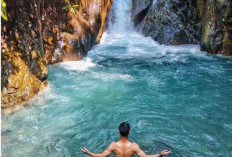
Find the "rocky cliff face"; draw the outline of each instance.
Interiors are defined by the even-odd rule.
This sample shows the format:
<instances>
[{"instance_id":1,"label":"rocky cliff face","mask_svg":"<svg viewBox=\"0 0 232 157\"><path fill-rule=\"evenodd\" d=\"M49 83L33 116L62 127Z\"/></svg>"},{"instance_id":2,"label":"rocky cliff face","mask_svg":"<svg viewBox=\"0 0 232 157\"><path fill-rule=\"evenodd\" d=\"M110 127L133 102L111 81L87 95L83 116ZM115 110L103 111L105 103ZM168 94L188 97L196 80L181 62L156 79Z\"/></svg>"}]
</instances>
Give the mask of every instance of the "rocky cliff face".
<instances>
[{"instance_id":1,"label":"rocky cliff face","mask_svg":"<svg viewBox=\"0 0 232 157\"><path fill-rule=\"evenodd\" d=\"M145 36L151 36L155 40L162 44L180 44L195 43L195 44L199 43L200 38L199 34L200 30L200 26L198 16L197 18L196 10L194 6L195 4L189 0L181 1L183 0L146 0L142 2L138 0L133 0L132 14L134 22L135 22L135 26L141 30ZM138 3L145 3L143 10L139 11L138 8L140 4Z\"/></svg>"},{"instance_id":2,"label":"rocky cliff face","mask_svg":"<svg viewBox=\"0 0 232 157\"><path fill-rule=\"evenodd\" d=\"M202 23L202 32L201 43L200 43L202 50L207 51L214 54L220 53L223 55L229 56L232 55L232 1L230 0L216 0L212 1L208 0L204 1L205 0L198 0L197 8L198 8Z\"/></svg>"},{"instance_id":3,"label":"rocky cliff face","mask_svg":"<svg viewBox=\"0 0 232 157\"><path fill-rule=\"evenodd\" d=\"M1 39L2 44L1 51L2 58L1 59L2 63L1 76L2 105L2 109L9 108L13 108L17 104L21 104L25 102L38 92L43 85L46 80L47 74L48 72L43 58L44 54L43 40L42 40L40 20L38 15L40 11L38 7L38 3L35 1L16 1L11 0L7 1L6 0L8 21L2 20L2 32Z\"/></svg>"},{"instance_id":4,"label":"rocky cliff face","mask_svg":"<svg viewBox=\"0 0 232 157\"><path fill-rule=\"evenodd\" d=\"M136 29L140 30L145 36L151 36L155 40L162 44L200 44L202 50L207 51L210 53L220 53L224 55L232 55L232 14L232 2L227 0L213 0L215 1L207 0L187 0L183 1L179 0L146 0L142 1L138 0L133 0L132 13L132 18L134 22Z\"/></svg>"},{"instance_id":5,"label":"rocky cliff face","mask_svg":"<svg viewBox=\"0 0 232 157\"><path fill-rule=\"evenodd\" d=\"M46 60L48 64L53 64L59 62L73 60L78 60L85 56L94 44L99 42L103 32L105 25L107 16L108 16L113 0L76 0L72 2L66 0L66 3L59 0L55 1L44 3L44 14L42 14L43 20L42 21L44 29L43 32L43 38L46 44L45 43L46 51L45 49ZM54 21L54 16L58 18ZM65 6L66 10L63 10Z\"/></svg>"},{"instance_id":6,"label":"rocky cliff face","mask_svg":"<svg viewBox=\"0 0 232 157\"><path fill-rule=\"evenodd\" d=\"M105 26L106 19L110 10L113 0L56 0L52 1L44 0L20 0L16 1L12 0L6 0L8 21L2 20L2 33L1 38L2 45L1 49L2 61L1 81L2 101L2 110L10 110L25 103L42 89L47 83L47 65L59 62L71 60L78 60L85 56L92 46L100 40Z\"/></svg>"}]
</instances>

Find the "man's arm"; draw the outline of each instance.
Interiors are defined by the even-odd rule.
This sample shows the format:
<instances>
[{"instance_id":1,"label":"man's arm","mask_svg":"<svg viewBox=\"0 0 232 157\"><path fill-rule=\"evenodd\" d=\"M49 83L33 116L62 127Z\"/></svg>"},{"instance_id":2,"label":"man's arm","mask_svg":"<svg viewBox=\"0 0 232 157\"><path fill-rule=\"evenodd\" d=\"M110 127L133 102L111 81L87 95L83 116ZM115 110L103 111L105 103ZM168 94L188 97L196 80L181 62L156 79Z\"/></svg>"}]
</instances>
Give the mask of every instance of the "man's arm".
<instances>
[{"instance_id":1,"label":"man's arm","mask_svg":"<svg viewBox=\"0 0 232 157\"><path fill-rule=\"evenodd\" d=\"M111 154L112 152L113 150L114 152L114 142L112 142L109 146L103 153L99 154L93 153L89 151L89 150L84 147L85 148L81 148L82 152L89 155L93 157L105 157Z\"/></svg>"},{"instance_id":2,"label":"man's arm","mask_svg":"<svg viewBox=\"0 0 232 157\"><path fill-rule=\"evenodd\" d=\"M147 155L142 151L138 145L138 144L135 143L134 146L134 152L140 157L159 157L166 156L171 152L166 150L163 151L159 154L151 155Z\"/></svg>"}]
</instances>

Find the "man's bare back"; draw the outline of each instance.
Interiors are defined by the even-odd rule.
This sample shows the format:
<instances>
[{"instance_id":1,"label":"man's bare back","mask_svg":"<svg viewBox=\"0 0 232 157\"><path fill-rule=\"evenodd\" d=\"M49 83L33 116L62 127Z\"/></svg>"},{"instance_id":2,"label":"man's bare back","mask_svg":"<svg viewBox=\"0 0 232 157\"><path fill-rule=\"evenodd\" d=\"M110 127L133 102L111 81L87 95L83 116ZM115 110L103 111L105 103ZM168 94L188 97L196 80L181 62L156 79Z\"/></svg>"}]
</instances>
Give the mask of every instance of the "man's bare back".
<instances>
[{"instance_id":1,"label":"man's bare back","mask_svg":"<svg viewBox=\"0 0 232 157\"><path fill-rule=\"evenodd\" d=\"M120 140L117 142L112 142L109 147L110 151L111 149L113 153L114 152L116 157L131 157L133 154L134 153L136 152L138 145L135 143L131 143L130 141L126 140L127 141Z\"/></svg>"},{"instance_id":2,"label":"man's bare back","mask_svg":"<svg viewBox=\"0 0 232 157\"><path fill-rule=\"evenodd\" d=\"M140 157L159 157L166 156L171 152L166 150L163 151L159 154L151 155L147 155L139 148L138 144L130 142L128 139L128 136L130 129L129 123L125 122L124 122L120 124L119 129L120 136L120 140L116 142L112 142L109 146L104 152L99 154L93 153L88 150L85 148L81 148L82 152L91 156L96 157L104 157L109 155L113 152L114 152L116 157L130 157L135 153Z\"/></svg>"}]
</instances>

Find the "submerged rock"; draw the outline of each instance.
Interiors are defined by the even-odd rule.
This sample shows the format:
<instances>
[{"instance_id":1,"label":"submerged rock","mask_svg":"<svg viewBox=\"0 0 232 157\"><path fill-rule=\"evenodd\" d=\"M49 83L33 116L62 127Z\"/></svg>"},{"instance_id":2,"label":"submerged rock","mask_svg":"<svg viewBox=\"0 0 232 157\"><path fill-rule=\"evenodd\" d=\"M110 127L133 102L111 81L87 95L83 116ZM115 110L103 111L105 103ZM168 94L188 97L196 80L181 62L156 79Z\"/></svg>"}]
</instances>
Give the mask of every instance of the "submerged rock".
<instances>
[{"instance_id":1,"label":"submerged rock","mask_svg":"<svg viewBox=\"0 0 232 157\"><path fill-rule=\"evenodd\" d=\"M80 60L95 43L99 42L103 32L108 14L110 10L113 0L82 0L78 1L72 0L55 0L51 1L43 0L34 1L28 0L20 0L16 1L12 0L6 0L6 5L8 20L6 21L2 19L2 32L1 39L2 45L1 49L2 59L1 83L2 99L2 109L6 110L11 109L24 104L44 87L47 83L47 73L48 75L47 65L70 60Z\"/></svg>"}]
</instances>

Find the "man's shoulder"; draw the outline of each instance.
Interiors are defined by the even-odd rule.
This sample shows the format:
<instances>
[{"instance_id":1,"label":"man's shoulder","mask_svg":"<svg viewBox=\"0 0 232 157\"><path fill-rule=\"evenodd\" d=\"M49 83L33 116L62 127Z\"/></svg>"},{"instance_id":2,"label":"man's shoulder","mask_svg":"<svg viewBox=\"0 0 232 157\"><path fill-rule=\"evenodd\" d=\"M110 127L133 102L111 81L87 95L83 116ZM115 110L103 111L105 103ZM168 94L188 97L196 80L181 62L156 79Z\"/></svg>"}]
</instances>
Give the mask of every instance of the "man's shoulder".
<instances>
[{"instance_id":1,"label":"man's shoulder","mask_svg":"<svg viewBox=\"0 0 232 157\"><path fill-rule=\"evenodd\" d=\"M113 142L115 141L111 142L110 146L114 148L117 146L117 142Z\"/></svg>"},{"instance_id":2,"label":"man's shoulder","mask_svg":"<svg viewBox=\"0 0 232 157\"><path fill-rule=\"evenodd\" d=\"M131 147L136 150L137 148L138 150L139 146L137 143L133 142L132 144L131 142Z\"/></svg>"},{"instance_id":3,"label":"man's shoulder","mask_svg":"<svg viewBox=\"0 0 232 157\"><path fill-rule=\"evenodd\" d=\"M111 141L111 145L114 145L118 142L113 141L112 143Z\"/></svg>"},{"instance_id":4,"label":"man's shoulder","mask_svg":"<svg viewBox=\"0 0 232 157\"><path fill-rule=\"evenodd\" d=\"M139 145L135 142L132 142L133 147L134 146L138 146Z\"/></svg>"},{"instance_id":5,"label":"man's shoulder","mask_svg":"<svg viewBox=\"0 0 232 157\"><path fill-rule=\"evenodd\" d=\"M116 149L116 142L111 142L108 148L108 150L113 151Z\"/></svg>"}]
</instances>

